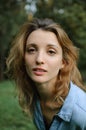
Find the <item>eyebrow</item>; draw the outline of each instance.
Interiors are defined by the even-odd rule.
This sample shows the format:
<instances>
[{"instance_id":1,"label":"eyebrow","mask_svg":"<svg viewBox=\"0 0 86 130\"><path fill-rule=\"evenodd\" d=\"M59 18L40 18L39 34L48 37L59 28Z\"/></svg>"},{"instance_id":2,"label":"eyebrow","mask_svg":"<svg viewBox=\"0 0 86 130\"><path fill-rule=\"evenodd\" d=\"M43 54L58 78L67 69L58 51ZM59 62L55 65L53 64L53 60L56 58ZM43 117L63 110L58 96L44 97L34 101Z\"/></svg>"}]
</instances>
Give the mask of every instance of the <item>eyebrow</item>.
<instances>
[{"instance_id":1,"label":"eyebrow","mask_svg":"<svg viewBox=\"0 0 86 130\"><path fill-rule=\"evenodd\" d=\"M47 46L51 47L55 47L58 48L58 46L53 44L48 44Z\"/></svg>"},{"instance_id":2,"label":"eyebrow","mask_svg":"<svg viewBox=\"0 0 86 130\"><path fill-rule=\"evenodd\" d=\"M37 47L37 44L33 43L28 43L30 44L26 44L26 47L30 46ZM53 47L58 48L58 46L53 44L47 44L47 47Z\"/></svg>"},{"instance_id":3,"label":"eyebrow","mask_svg":"<svg viewBox=\"0 0 86 130\"><path fill-rule=\"evenodd\" d=\"M31 46L37 47L35 46L38 46L34 43L29 43L31 44L26 44L26 47Z\"/></svg>"}]
</instances>

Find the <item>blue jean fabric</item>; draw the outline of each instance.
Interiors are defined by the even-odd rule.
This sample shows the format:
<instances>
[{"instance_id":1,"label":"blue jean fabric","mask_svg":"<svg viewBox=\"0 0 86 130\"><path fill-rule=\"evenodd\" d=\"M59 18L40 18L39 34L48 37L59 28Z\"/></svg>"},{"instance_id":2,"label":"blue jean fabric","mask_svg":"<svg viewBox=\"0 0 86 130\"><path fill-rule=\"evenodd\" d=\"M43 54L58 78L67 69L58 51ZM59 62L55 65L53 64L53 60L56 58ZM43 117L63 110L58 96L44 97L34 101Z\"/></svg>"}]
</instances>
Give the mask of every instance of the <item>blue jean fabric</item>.
<instances>
[{"instance_id":1,"label":"blue jean fabric","mask_svg":"<svg viewBox=\"0 0 86 130\"><path fill-rule=\"evenodd\" d=\"M61 109L54 117L49 129L50 130L86 130L86 93L74 84L71 81L70 86L69 94L67 96ZM39 100L37 100L34 111L34 121L36 125L38 130L46 130L45 124L44 122L42 113Z\"/></svg>"}]
</instances>

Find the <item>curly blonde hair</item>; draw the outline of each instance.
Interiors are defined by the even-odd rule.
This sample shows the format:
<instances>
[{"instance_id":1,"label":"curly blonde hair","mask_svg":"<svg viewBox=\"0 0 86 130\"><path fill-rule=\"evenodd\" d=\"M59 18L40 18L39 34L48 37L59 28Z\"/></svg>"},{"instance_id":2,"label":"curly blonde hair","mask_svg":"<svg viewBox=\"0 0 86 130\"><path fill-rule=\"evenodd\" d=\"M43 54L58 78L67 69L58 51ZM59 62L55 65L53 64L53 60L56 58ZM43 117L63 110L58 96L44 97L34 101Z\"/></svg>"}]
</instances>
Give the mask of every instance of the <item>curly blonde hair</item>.
<instances>
[{"instance_id":1,"label":"curly blonde hair","mask_svg":"<svg viewBox=\"0 0 86 130\"><path fill-rule=\"evenodd\" d=\"M60 97L59 99L63 99L61 100L59 100L59 106L60 106L64 103L62 102L64 98L67 95L68 89L67 89L71 81L81 88L81 89L86 90L85 86L82 84L82 80L81 75L77 67L77 64L79 52L77 48L75 47L70 39L66 33L59 24L56 23L51 20L52 19L33 19L32 21L28 22L25 23L21 28L17 36L13 42L9 55L6 62L7 64L7 68L10 75L15 81L19 89L19 100L20 104L26 112L27 110L31 113L32 112L33 114L33 109L35 101L37 91L34 83L27 74L25 67L25 63L24 58L26 43L28 36L35 30L39 29L39 28L44 30L46 31L50 31L54 33L56 35L60 45L61 45L63 53L63 59L65 63L65 67L64 68L60 70L59 74L57 77L57 81L55 87L55 98Z\"/></svg>"}]
</instances>

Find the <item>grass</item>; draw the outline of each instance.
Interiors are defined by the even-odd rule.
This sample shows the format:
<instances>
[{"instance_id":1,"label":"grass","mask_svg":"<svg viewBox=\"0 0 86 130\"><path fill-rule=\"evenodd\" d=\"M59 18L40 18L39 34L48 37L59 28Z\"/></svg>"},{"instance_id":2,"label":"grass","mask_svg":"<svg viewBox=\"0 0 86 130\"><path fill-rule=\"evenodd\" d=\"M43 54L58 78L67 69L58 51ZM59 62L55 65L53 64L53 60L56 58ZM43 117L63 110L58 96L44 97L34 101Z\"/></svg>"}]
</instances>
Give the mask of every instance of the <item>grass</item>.
<instances>
[{"instance_id":1,"label":"grass","mask_svg":"<svg viewBox=\"0 0 86 130\"><path fill-rule=\"evenodd\" d=\"M14 84L9 81L3 81L5 82L1 82L0 85L0 130L36 130L36 129L33 123L22 111L18 103L17 97L15 95L15 88Z\"/></svg>"}]
</instances>

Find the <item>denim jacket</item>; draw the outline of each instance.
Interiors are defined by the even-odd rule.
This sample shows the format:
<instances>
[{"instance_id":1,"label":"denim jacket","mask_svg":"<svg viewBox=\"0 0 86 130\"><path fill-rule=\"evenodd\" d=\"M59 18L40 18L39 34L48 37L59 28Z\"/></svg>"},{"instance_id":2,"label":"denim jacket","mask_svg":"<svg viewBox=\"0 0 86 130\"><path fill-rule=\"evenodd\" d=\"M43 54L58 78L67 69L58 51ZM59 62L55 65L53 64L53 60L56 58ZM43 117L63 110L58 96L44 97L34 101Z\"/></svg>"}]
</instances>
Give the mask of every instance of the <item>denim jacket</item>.
<instances>
[{"instance_id":1,"label":"denim jacket","mask_svg":"<svg viewBox=\"0 0 86 130\"><path fill-rule=\"evenodd\" d=\"M86 130L86 93L74 84L71 81L70 85L70 89L68 94L61 109L60 109L59 113L57 113L54 117L49 129L50 130ZM38 130L46 130L45 124L43 119L43 115L42 114L39 100L37 100L34 111L34 121L36 125Z\"/></svg>"}]
</instances>

